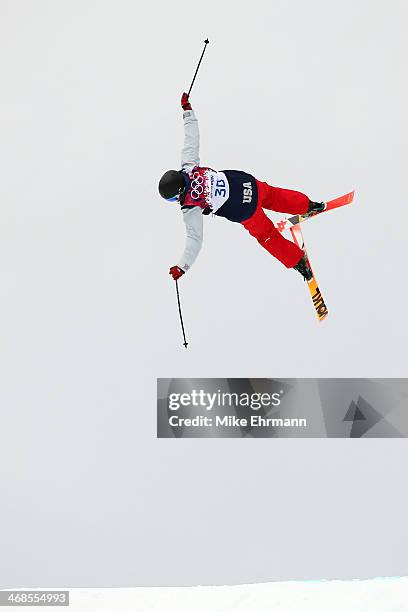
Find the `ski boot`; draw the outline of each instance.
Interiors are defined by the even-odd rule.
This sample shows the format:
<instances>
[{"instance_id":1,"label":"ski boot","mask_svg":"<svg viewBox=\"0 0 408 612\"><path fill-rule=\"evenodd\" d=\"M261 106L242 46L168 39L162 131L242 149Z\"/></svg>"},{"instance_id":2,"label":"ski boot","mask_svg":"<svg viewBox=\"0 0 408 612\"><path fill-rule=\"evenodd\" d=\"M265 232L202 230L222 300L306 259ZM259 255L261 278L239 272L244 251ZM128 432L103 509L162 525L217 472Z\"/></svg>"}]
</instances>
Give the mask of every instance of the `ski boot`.
<instances>
[{"instance_id":1,"label":"ski boot","mask_svg":"<svg viewBox=\"0 0 408 612\"><path fill-rule=\"evenodd\" d=\"M308 218L317 214L324 211L326 207L326 203L324 202L314 202L309 200L309 206L308 210L303 216L304 218Z\"/></svg>"},{"instance_id":2,"label":"ski boot","mask_svg":"<svg viewBox=\"0 0 408 612\"><path fill-rule=\"evenodd\" d=\"M293 268L300 273L307 282L309 282L313 277L313 273L307 258L306 254L304 254L302 258L300 260Z\"/></svg>"}]
</instances>

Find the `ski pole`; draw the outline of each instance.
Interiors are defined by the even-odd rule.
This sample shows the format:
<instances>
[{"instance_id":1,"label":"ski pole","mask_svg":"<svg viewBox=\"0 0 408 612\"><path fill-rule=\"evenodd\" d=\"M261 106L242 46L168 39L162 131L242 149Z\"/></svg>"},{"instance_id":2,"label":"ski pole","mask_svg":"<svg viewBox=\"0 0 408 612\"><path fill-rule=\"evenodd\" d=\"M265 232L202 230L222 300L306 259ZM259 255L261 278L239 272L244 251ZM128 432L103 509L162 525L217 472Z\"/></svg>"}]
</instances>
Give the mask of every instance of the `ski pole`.
<instances>
[{"instance_id":1,"label":"ski pole","mask_svg":"<svg viewBox=\"0 0 408 612\"><path fill-rule=\"evenodd\" d=\"M186 338L184 326L181 308L181 307L178 284L178 280L175 281L176 285L176 289L178 305L179 314L181 325L183 336L184 342L183 344L187 349L188 343L186 340Z\"/></svg>"},{"instance_id":2,"label":"ski pole","mask_svg":"<svg viewBox=\"0 0 408 612\"><path fill-rule=\"evenodd\" d=\"M202 53L198 64L189 90L187 96L188 97L189 97L196 78L198 71L204 55L206 48L209 43L208 37L204 42L205 44L204 48Z\"/></svg>"}]
</instances>

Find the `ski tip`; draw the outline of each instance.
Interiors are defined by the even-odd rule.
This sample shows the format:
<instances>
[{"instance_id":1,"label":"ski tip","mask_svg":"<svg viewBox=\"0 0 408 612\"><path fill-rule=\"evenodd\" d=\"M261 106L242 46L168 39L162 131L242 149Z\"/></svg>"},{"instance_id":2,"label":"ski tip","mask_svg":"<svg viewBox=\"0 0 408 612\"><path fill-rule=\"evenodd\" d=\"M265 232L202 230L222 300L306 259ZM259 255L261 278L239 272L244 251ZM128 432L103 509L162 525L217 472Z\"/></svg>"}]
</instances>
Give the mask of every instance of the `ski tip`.
<instances>
[{"instance_id":1,"label":"ski tip","mask_svg":"<svg viewBox=\"0 0 408 612\"><path fill-rule=\"evenodd\" d=\"M314 276L308 283L309 291L312 298L314 308L319 321L320 322L326 318L328 314L328 310L322 295L316 281Z\"/></svg>"},{"instance_id":2,"label":"ski tip","mask_svg":"<svg viewBox=\"0 0 408 612\"><path fill-rule=\"evenodd\" d=\"M331 210L351 204L354 198L355 190L344 195L329 201L326 204L326 208L324 212L328 210Z\"/></svg>"},{"instance_id":3,"label":"ski tip","mask_svg":"<svg viewBox=\"0 0 408 612\"><path fill-rule=\"evenodd\" d=\"M347 205L348 204L351 204L353 202L355 194L355 190L353 190L345 196Z\"/></svg>"}]
</instances>

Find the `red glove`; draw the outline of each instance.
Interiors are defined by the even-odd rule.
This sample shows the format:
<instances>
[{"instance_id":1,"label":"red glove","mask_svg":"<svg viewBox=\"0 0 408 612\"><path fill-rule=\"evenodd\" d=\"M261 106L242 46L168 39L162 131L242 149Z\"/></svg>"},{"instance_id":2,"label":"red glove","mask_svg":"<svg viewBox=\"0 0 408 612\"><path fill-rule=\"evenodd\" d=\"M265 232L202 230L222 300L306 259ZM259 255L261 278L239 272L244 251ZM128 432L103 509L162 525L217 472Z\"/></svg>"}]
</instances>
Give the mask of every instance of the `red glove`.
<instances>
[{"instance_id":1,"label":"red glove","mask_svg":"<svg viewBox=\"0 0 408 612\"><path fill-rule=\"evenodd\" d=\"M188 95L187 93L183 93L181 100L181 105L184 111L185 110L192 110L192 107L189 101Z\"/></svg>"},{"instance_id":2,"label":"red glove","mask_svg":"<svg viewBox=\"0 0 408 612\"><path fill-rule=\"evenodd\" d=\"M174 266L170 268L169 274L172 275L172 276L175 281L177 280L185 273L184 270L183 270L177 266Z\"/></svg>"}]
</instances>

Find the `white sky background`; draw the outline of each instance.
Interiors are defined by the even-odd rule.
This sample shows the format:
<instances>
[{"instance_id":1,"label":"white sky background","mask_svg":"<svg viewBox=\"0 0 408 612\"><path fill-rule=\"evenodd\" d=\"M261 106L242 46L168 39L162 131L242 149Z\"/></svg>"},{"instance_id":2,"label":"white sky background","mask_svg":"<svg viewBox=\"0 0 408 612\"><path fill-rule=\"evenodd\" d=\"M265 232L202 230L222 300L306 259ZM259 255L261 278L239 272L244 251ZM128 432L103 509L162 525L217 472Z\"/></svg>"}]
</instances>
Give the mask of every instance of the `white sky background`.
<instances>
[{"instance_id":1,"label":"white sky background","mask_svg":"<svg viewBox=\"0 0 408 612\"><path fill-rule=\"evenodd\" d=\"M8 584L147 585L404 574L397 543L408 505L403 485L407 453L404 441L191 441L155 441L155 380L157 376L406 377L406 269L407 11L405 2L228 2L140 4L128 1L0 1L0 311L1 315L0 370L0 473L5 498L0 510L1 581ZM201 162L216 168L240 168L276 185L303 190L313 199L330 199L356 188L355 204L308 223L303 232L319 283L330 310L330 319L318 325L305 284L266 253L239 225L207 217L203 252L180 286L190 349L182 348L174 287L167 271L183 251L184 231L180 214L158 198L157 181L165 169L179 167L183 130L179 97L190 83L206 35L211 40L191 98L201 126Z\"/></svg>"}]
</instances>

